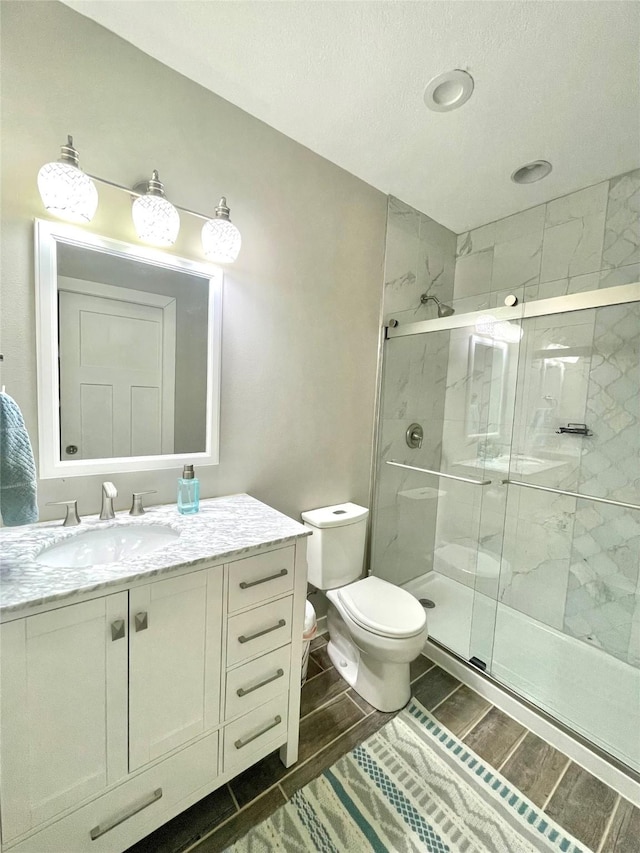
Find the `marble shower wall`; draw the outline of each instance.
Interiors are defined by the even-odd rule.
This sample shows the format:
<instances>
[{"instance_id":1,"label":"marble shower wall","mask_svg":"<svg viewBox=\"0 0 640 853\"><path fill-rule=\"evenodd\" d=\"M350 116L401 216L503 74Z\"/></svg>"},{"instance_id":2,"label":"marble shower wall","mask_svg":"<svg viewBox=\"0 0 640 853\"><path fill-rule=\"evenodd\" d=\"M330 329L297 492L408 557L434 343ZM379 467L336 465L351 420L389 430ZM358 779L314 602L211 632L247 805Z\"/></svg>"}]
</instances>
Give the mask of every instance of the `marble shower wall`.
<instances>
[{"instance_id":1,"label":"marble shower wall","mask_svg":"<svg viewBox=\"0 0 640 853\"><path fill-rule=\"evenodd\" d=\"M456 235L440 224L390 195L388 205L383 308L385 322L392 317L403 323L437 318L436 303L421 304L420 297L423 293L435 296L442 301L450 304L454 291L454 272L456 260Z\"/></svg>"},{"instance_id":2,"label":"marble shower wall","mask_svg":"<svg viewBox=\"0 0 640 853\"><path fill-rule=\"evenodd\" d=\"M506 294L516 294L522 302L640 281L640 170L636 170L458 235L453 305L458 312L480 310L502 305Z\"/></svg>"},{"instance_id":3,"label":"marble shower wall","mask_svg":"<svg viewBox=\"0 0 640 853\"><path fill-rule=\"evenodd\" d=\"M521 347L512 453L551 458L558 463L527 479L544 485L637 502L640 429L637 413L639 319L635 305L525 321ZM636 512L524 489L511 489L507 506L499 596L502 602L636 665L640 665L640 588L638 578L640 523ZM506 295L514 292L522 302L640 281L640 170L636 170L458 236L453 306L459 313L501 306ZM598 425L590 441L555 435L556 426L569 420ZM570 348L581 357L540 362L541 350L553 346Z\"/></svg>"},{"instance_id":4,"label":"marble shower wall","mask_svg":"<svg viewBox=\"0 0 640 853\"><path fill-rule=\"evenodd\" d=\"M385 346L380 414L376 493L373 514L371 569L377 576L401 584L432 569L437 505L440 490L437 478L386 466L385 461L393 459L421 467L438 469L440 464L449 340L449 332L390 339ZM433 220L391 196L388 210L383 311L385 323L393 316L402 323L437 317L435 303L421 304L420 295L426 292L448 303L453 295L456 235ZM405 442L405 430L413 421L423 425L425 437L421 449L410 449Z\"/></svg>"},{"instance_id":5,"label":"marble shower wall","mask_svg":"<svg viewBox=\"0 0 640 853\"><path fill-rule=\"evenodd\" d=\"M563 630L640 668L640 515L638 511L579 500L575 515ZM595 313L595 325L585 420L594 424L594 441L585 442L582 449L577 492L638 504L640 489L640 306L636 303L599 309Z\"/></svg>"}]
</instances>

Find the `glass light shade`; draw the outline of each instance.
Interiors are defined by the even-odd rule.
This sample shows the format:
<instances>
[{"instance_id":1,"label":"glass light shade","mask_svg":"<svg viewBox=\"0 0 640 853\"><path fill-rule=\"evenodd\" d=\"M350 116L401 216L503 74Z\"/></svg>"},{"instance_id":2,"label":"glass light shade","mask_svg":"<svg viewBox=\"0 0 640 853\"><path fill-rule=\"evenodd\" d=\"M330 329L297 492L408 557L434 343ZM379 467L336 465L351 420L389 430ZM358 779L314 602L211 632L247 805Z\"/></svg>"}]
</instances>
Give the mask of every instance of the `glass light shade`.
<instances>
[{"instance_id":1,"label":"glass light shade","mask_svg":"<svg viewBox=\"0 0 640 853\"><path fill-rule=\"evenodd\" d=\"M159 246L169 246L175 243L180 227L180 219L177 209L165 198L158 195L144 195L135 199L132 208L132 217L139 239L147 243Z\"/></svg>"},{"instance_id":2,"label":"glass light shade","mask_svg":"<svg viewBox=\"0 0 640 853\"><path fill-rule=\"evenodd\" d=\"M237 259L241 246L241 234L235 225L226 218L215 218L206 222L202 229L202 243L205 256L210 260L216 263L232 263Z\"/></svg>"},{"instance_id":3,"label":"glass light shade","mask_svg":"<svg viewBox=\"0 0 640 853\"><path fill-rule=\"evenodd\" d=\"M519 343L523 336L524 332L521 326L505 321L501 321L492 315L483 315L475 322L475 330L480 334L488 336L494 340L509 343Z\"/></svg>"},{"instance_id":4,"label":"glass light shade","mask_svg":"<svg viewBox=\"0 0 640 853\"><path fill-rule=\"evenodd\" d=\"M93 182L81 169L69 162L59 161L46 164L39 171L37 181L40 194L46 210L54 216L76 223L89 223L95 214L98 203L98 195L97 190Z\"/></svg>"}]
</instances>

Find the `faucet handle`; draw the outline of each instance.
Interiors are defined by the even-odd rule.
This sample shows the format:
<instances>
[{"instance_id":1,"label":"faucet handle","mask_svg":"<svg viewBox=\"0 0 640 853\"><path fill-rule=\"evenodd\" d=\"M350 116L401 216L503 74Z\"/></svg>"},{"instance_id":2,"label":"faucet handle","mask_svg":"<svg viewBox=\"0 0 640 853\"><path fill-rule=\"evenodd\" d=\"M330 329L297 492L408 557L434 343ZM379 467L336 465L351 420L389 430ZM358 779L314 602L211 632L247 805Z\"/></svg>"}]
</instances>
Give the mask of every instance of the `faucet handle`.
<instances>
[{"instance_id":1,"label":"faucet handle","mask_svg":"<svg viewBox=\"0 0 640 853\"><path fill-rule=\"evenodd\" d=\"M148 491L137 492L133 492L132 499L132 505L129 514L132 516L138 516L146 513L142 503L142 496L156 493L156 490L146 490Z\"/></svg>"},{"instance_id":2,"label":"faucet handle","mask_svg":"<svg viewBox=\"0 0 640 853\"><path fill-rule=\"evenodd\" d=\"M77 500L71 500L67 501L48 502L47 506L66 506L66 514L63 522L63 526L76 526L80 524L80 519L77 508Z\"/></svg>"}]
</instances>

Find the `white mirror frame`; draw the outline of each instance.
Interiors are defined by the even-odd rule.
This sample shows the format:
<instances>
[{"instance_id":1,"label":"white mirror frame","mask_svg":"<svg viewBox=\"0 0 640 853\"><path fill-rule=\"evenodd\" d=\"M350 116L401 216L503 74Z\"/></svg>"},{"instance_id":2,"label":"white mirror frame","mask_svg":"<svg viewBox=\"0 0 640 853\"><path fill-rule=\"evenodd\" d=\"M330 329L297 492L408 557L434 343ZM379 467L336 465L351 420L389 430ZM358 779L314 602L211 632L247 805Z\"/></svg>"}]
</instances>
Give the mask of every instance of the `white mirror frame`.
<instances>
[{"instance_id":1,"label":"white mirror frame","mask_svg":"<svg viewBox=\"0 0 640 853\"><path fill-rule=\"evenodd\" d=\"M186 463L198 465L216 465L219 460L220 394L223 271L218 267L189 260L151 249L99 236L75 227L46 220L35 219L35 270L39 459L39 477L45 479L147 470L177 468ZM81 460L61 460L60 447L58 344L57 253L58 242L65 243L207 278L209 282L208 317L206 428L206 451L196 453L122 457Z\"/></svg>"},{"instance_id":2,"label":"white mirror frame","mask_svg":"<svg viewBox=\"0 0 640 853\"><path fill-rule=\"evenodd\" d=\"M490 337L472 334L469 339L468 368L469 384L467 388L467 397L465 405L466 416L465 421L466 438L488 438L500 435L500 428L503 416L506 376L506 362L508 351L508 346L506 342L498 341ZM501 368L497 407L498 415L495 431L489 431L489 427L493 422L487 418L487 431L474 432L472 428L472 420L470 412L470 395L473 385L473 378L475 370L476 350L480 345L498 351L501 358ZM493 384L496 378L492 370L490 394L494 392Z\"/></svg>"}]
</instances>

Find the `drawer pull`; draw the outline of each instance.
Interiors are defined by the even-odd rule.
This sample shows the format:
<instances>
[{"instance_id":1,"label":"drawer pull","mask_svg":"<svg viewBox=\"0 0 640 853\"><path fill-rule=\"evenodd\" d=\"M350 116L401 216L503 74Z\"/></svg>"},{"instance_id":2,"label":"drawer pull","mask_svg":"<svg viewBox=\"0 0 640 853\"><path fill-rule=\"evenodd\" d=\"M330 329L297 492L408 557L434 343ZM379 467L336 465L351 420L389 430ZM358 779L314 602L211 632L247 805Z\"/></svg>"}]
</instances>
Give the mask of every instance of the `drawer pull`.
<instances>
[{"instance_id":1,"label":"drawer pull","mask_svg":"<svg viewBox=\"0 0 640 853\"><path fill-rule=\"evenodd\" d=\"M125 619L115 619L111 624L111 632L112 642L125 637Z\"/></svg>"},{"instance_id":2,"label":"drawer pull","mask_svg":"<svg viewBox=\"0 0 640 853\"><path fill-rule=\"evenodd\" d=\"M284 675L284 669L278 669L275 675L272 676L249 688L240 688L236 691L238 696L239 697L243 697L264 686L278 679Z\"/></svg>"},{"instance_id":3,"label":"drawer pull","mask_svg":"<svg viewBox=\"0 0 640 853\"><path fill-rule=\"evenodd\" d=\"M148 629L148 612L140 612L135 614L135 628L136 632L139 632Z\"/></svg>"},{"instance_id":4,"label":"drawer pull","mask_svg":"<svg viewBox=\"0 0 640 853\"><path fill-rule=\"evenodd\" d=\"M286 624L286 620L280 619L277 624L249 636L241 635L238 638L239 643L243 644L250 641L260 637L273 631L285 626Z\"/></svg>"},{"instance_id":5,"label":"drawer pull","mask_svg":"<svg viewBox=\"0 0 640 853\"><path fill-rule=\"evenodd\" d=\"M234 745L236 749L241 749L265 733L278 725L282 722L282 717L278 714L271 723L256 733L245 740L239 739L235 741Z\"/></svg>"},{"instance_id":6,"label":"drawer pull","mask_svg":"<svg viewBox=\"0 0 640 853\"><path fill-rule=\"evenodd\" d=\"M244 590L261 584L267 582L274 580L287 575L289 570L283 568L281 571L273 575L249 582L243 581L239 584L240 588Z\"/></svg>"},{"instance_id":7,"label":"drawer pull","mask_svg":"<svg viewBox=\"0 0 640 853\"><path fill-rule=\"evenodd\" d=\"M91 840L95 840L121 824L133 816L159 800L163 795L162 788L158 788L142 802L134 807L128 812L106 823L98 825L89 831Z\"/></svg>"}]
</instances>

